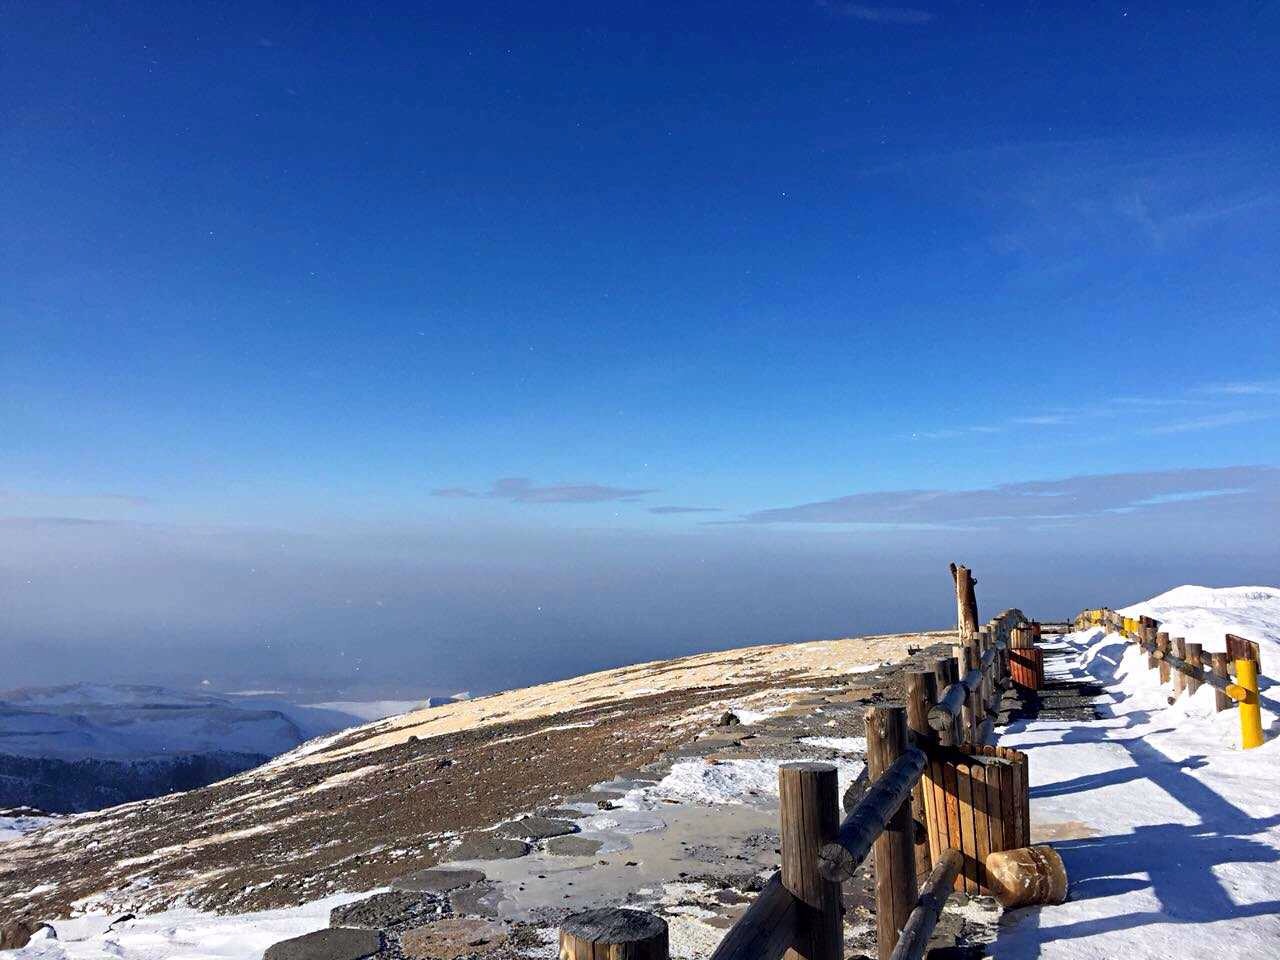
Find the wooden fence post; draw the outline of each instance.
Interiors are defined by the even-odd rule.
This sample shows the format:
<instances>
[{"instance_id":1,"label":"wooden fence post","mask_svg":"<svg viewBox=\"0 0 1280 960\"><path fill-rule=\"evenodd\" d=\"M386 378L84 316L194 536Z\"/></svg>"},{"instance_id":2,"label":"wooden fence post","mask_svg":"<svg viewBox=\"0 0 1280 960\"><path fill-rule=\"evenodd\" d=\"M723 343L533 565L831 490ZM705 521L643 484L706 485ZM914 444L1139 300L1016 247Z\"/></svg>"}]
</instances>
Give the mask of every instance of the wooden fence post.
<instances>
[{"instance_id":1,"label":"wooden fence post","mask_svg":"<svg viewBox=\"0 0 1280 960\"><path fill-rule=\"evenodd\" d=\"M1156 646L1158 651L1163 654L1170 653L1170 639L1168 633L1159 631L1156 635ZM1159 683L1164 684L1169 682L1171 669L1169 663L1162 658L1158 661L1159 665Z\"/></svg>"},{"instance_id":2,"label":"wooden fence post","mask_svg":"<svg viewBox=\"0 0 1280 960\"><path fill-rule=\"evenodd\" d=\"M1186 647L1185 638L1177 637L1170 640L1171 651L1174 656L1184 661L1186 660ZM1181 669L1173 671L1174 698L1180 696L1184 689L1186 676Z\"/></svg>"},{"instance_id":3,"label":"wooden fence post","mask_svg":"<svg viewBox=\"0 0 1280 960\"><path fill-rule=\"evenodd\" d=\"M972 742L976 735L977 723L974 708L976 696L972 691L966 695L959 717L958 743ZM974 667L972 647L966 644L953 647L957 662L959 678L964 679Z\"/></svg>"},{"instance_id":4,"label":"wooden fence post","mask_svg":"<svg viewBox=\"0 0 1280 960\"><path fill-rule=\"evenodd\" d=\"M1224 680L1230 680L1227 652L1211 652L1211 665L1212 673ZM1233 702L1221 688L1215 688L1215 708L1218 713L1229 708Z\"/></svg>"},{"instance_id":5,"label":"wooden fence post","mask_svg":"<svg viewBox=\"0 0 1280 960\"><path fill-rule=\"evenodd\" d=\"M968 568L952 563L950 568L955 586L957 601L958 638L963 641L974 635L978 628L978 618L975 589L976 581Z\"/></svg>"},{"instance_id":6,"label":"wooden fence post","mask_svg":"<svg viewBox=\"0 0 1280 960\"><path fill-rule=\"evenodd\" d=\"M937 734L928 723L928 712L937 700L936 678L932 671L911 671L906 679L907 713L908 725L915 745L926 752L938 742ZM913 816L915 820L915 868L917 877L926 876L932 868L931 846L936 845L937 833L933 815L933 799L930 779L926 774L917 782L912 794Z\"/></svg>"},{"instance_id":7,"label":"wooden fence post","mask_svg":"<svg viewBox=\"0 0 1280 960\"><path fill-rule=\"evenodd\" d=\"M668 924L661 917L638 910L603 908L584 911L567 917L559 928L560 960L594 960L606 957L610 960L669 960Z\"/></svg>"},{"instance_id":8,"label":"wooden fence post","mask_svg":"<svg viewBox=\"0 0 1280 960\"><path fill-rule=\"evenodd\" d=\"M1187 662L1198 671L1203 671L1203 659L1202 644L1188 642L1186 646ZM1187 690L1189 695L1194 696L1202 684L1202 680L1197 676L1187 678Z\"/></svg>"},{"instance_id":9,"label":"wooden fence post","mask_svg":"<svg viewBox=\"0 0 1280 960\"><path fill-rule=\"evenodd\" d=\"M796 900L795 937L792 945L783 956L789 960L843 960L843 934L841 886L823 877L819 870L819 853L824 845L835 842L839 829L837 770L832 764L804 762L782 764L779 769L781 840L781 882ZM910 810L907 802L907 830L910 834ZM873 781L878 772L872 769Z\"/></svg>"},{"instance_id":10,"label":"wooden fence post","mask_svg":"<svg viewBox=\"0 0 1280 960\"><path fill-rule=\"evenodd\" d=\"M950 657L943 657L935 660L934 667L937 695L941 695L950 685L956 682L958 671L955 659ZM955 735L955 727L953 723L950 727L939 731L938 735L940 744L953 745L957 742Z\"/></svg>"},{"instance_id":11,"label":"wooden fence post","mask_svg":"<svg viewBox=\"0 0 1280 960\"><path fill-rule=\"evenodd\" d=\"M879 960L888 960L915 905L917 886L909 801L890 818L874 845L874 855L877 941ZM867 710L865 725L867 743L866 760L872 782L886 771L908 746L908 728L906 710L902 707L880 706Z\"/></svg>"}]
</instances>

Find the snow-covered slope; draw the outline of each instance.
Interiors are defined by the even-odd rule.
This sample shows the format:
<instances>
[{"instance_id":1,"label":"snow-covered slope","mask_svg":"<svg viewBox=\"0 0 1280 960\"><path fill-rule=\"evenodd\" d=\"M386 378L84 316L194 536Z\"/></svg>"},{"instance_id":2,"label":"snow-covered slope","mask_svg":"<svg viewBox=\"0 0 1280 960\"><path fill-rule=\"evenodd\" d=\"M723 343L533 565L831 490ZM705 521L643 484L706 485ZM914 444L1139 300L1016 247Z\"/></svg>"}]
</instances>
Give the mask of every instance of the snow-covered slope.
<instances>
[{"instance_id":1,"label":"snow-covered slope","mask_svg":"<svg viewBox=\"0 0 1280 960\"><path fill-rule=\"evenodd\" d=\"M1206 650L1223 650L1225 634L1232 633L1260 643L1263 670L1274 679L1280 678L1280 611L1280 587L1250 586L1218 588L1184 585L1118 611L1129 616L1147 615L1161 621L1160 629L1174 636L1203 644Z\"/></svg>"},{"instance_id":2,"label":"snow-covered slope","mask_svg":"<svg viewBox=\"0 0 1280 960\"><path fill-rule=\"evenodd\" d=\"M280 696L222 694L174 690L150 685L81 683L62 686L20 689L0 694L0 806L27 804L58 812L85 810L199 786L252 767L314 738L419 706L418 702L393 701L336 703L313 706L298 705Z\"/></svg>"},{"instance_id":3,"label":"snow-covered slope","mask_svg":"<svg viewBox=\"0 0 1280 960\"><path fill-rule=\"evenodd\" d=\"M1068 903L1006 914L991 955L1012 960L1198 959L1226 944L1239 956L1259 957L1280 955L1280 710L1268 680L1261 696L1267 741L1255 750L1241 750L1238 710L1215 711L1214 690L1206 684L1193 696L1176 697L1136 645L1096 629L1066 637L1065 672L1071 679L1101 684L1098 720L1091 722L1033 721L1019 725L999 742L1029 752L1032 789L1033 840L1050 840L1063 858L1071 882ZM1161 621L1161 629L1222 651L1227 631L1260 642L1263 667L1274 675L1280 661L1280 590L1269 587L1207 588L1186 585L1124 610L1129 615L1147 614Z\"/></svg>"}]
</instances>

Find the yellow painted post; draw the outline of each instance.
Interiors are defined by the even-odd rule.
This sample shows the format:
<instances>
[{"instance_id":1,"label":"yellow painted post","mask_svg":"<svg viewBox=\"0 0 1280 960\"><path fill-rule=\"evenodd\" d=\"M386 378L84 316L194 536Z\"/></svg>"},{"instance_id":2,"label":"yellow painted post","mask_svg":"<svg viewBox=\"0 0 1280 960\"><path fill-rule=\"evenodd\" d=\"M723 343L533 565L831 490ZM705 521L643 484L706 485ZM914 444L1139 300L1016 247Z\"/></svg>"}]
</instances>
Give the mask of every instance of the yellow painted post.
<instances>
[{"instance_id":1,"label":"yellow painted post","mask_svg":"<svg viewBox=\"0 0 1280 960\"><path fill-rule=\"evenodd\" d=\"M1239 709L1241 729L1241 744L1243 749L1251 749L1263 744L1257 673L1257 663L1248 659L1237 659L1235 663L1236 667L1236 684L1245 690L1245 698L1239 702Z\"/></svg>"}]
</instances>

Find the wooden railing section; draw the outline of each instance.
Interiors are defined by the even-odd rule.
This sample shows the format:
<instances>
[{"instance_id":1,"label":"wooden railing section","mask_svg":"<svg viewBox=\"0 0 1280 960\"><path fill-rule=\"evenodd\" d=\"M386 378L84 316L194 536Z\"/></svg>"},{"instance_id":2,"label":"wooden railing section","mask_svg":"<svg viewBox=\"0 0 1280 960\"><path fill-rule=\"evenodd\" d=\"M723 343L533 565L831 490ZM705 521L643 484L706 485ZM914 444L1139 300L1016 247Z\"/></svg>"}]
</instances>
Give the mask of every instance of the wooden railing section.
<instances>
[{"instance_id":1,"label":"wooden railing section","mask_svg":"<svg viewBox=\"0 0 1280 960\"><path fill-rule=\"evenodd\" d=\"M1174 690L1170 702L1185 692L1192 696L1205 684L1215 688L1215 710L1220 712L1236 705L1239 709L1242 748L1249 749L1263 743L1259 695L1259 680L1261 661L1259 644L1233 634L1225 634L1225 651L1206 654L1201 643L1194 643L1160 630L1160 622L1148 616L1129 617L1108 608L1084 610L1075 620L1077 629L1098 627L1121 636L1148 654L1148 668L1158 670L1161 684L1172 683Z\"/></svg>"},{"instance_id":2,"label":"wooden railing section","mask_svg":"<svg viewBox=\"0 0 1280 960\"><path fill-rule=\"evenodd\" d=\"M841 823L838 816L837 768L825 763L784 763L779 771L781 866L713 953L712 960L835 960L843 958L841 887L874 851L877 949L879 960L920 960L951 892L999 893L986 867L990 854L1030 854L1030 822L1027 755L994 745L994 722L1006 689L1014 685L1038 690L1044 675L1039 639L1042 631L1063 633L1097 624L1141 645L1166 681L1174 674L1176 693L1208 683L1220 693L1219 710L1233 702L1257 710L1258 645L1229 635L1227 652L1205 658L1198 645L1167 637L1150 618L1129 619L1107 609L1084 611L1073 623L1035 623L1014 608L978 627L973 575L966 568L951 565L957 601L958 639L952 654L907 674L905 705L875 705L866 712L866 790ZM576 915L561 933L561 960L609 958L666 959L667 925L659 918L629 910L602 910Z\"/></svg>"}]
</instances>

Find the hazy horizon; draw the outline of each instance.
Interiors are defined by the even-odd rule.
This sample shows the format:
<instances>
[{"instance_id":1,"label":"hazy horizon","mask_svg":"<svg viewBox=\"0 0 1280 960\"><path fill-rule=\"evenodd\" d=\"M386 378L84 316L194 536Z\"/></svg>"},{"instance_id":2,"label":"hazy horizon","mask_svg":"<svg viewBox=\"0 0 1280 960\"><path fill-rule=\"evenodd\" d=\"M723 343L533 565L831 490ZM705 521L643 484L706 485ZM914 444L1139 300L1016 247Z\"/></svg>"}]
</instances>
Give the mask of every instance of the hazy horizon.
<instances>
[{"instance_id":1,"label":"hazy horizon","mask_svg":"<svg viewBox=\"0 0 1280 960\"><path fill-rule=\"evenodd\" d=\"M384 3L369 11L340 4L98 5L56 1L3 9L0 125L0 654L6 687L91 680L306 686L351 691L487 691L624 663L734 646L949 626L948 561L974 568L983 615L1013 605L1042 618L1139 600L1183 583L1275 585L1280 562L1280 139L1275 122L1280 6L1237 3L1199 9L934 3L895 8L838 2L506 5Z\"/></svg>"}]
</instances>

